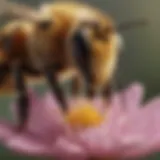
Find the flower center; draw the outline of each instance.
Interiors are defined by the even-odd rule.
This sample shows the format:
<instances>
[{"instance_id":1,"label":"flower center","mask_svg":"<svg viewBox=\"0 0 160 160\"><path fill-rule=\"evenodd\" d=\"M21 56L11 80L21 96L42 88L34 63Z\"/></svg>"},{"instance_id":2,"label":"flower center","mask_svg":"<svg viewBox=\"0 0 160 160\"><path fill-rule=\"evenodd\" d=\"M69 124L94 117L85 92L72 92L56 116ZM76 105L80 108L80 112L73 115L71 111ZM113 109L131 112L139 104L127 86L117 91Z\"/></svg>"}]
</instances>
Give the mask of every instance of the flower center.
<instances>
[{"instance_id":1,"label":"flower center","mask_svg":"<svg viewBox=\"0 0 160 160\"><path fill-rule=\"evenodd\" d=\"M65 117L67 122L74 128L78 127L83 128L92 127L98 125L102 122L104 118L101 113L98 112L92 105L87 103L88 104L82 104L84 105L77 106L72 109L67 113L66 117Z\"/></svg>"}]
</instances>

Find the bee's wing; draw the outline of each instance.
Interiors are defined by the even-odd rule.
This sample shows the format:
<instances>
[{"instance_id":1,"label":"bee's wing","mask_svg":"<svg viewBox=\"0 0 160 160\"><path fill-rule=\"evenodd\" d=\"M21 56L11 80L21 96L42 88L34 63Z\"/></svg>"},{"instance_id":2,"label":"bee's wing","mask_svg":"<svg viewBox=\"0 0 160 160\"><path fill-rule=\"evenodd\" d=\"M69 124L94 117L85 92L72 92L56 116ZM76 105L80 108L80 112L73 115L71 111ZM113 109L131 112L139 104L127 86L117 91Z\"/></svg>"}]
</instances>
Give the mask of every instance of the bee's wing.
<instances>
[{"instance_id":1,"label":"bee's wing","mask_svg":"<svg viewBox=\"0 0 160 160\"><path fill-rule=\"evenodd\" d=\"M118 50L121 51L123 51L125 48L125 42L123 37L122 34L118 33L116 33L115 38L116 40L116 44L118 45L116 45Z\"/></svg>"},{"instance_id":2,"label":"bee's wing","mask_svg":"<svg viewBox=\"0 0 160 160\"><path fill-rule=\"evenodd\" d=\"M125 44L124 39L121 33L123 32L121 31L125 31L139 27L148 25L148 20L144 18L140 18L142 19L131 20L133 21L128 21L121 23L117 26L118 33L116 35L116 42L119 50L123 50L125 48Z\"/></svg>"},{"instance_id":3,"label":"bee's wing","mask_svg":"<svg viewBox=\"0 0 160 160\"><path fill-rule=\"evenodd\" d=\"M148 19L144 18L139 18L139 19L128 21L120 23L117 27L118 31L123 32L121 31L126 31L132 29L143 26L147 26L149 24Z\"/></svg>"},{"instance_id":4,"label":"bee's wing","mask_svg":"<svg viewBox=\"0 0 160 160\"><path fill-rule=\"evenodd\" d=\"M7 0L0 0L0 16L8 16L12 18L12 17L14 18L15 17L27 19L32 20L36 20L37 18L37 13L35 9L26 5L22 4L19 4L14 2L10 2Z\"/></svg>"}]
</instances>

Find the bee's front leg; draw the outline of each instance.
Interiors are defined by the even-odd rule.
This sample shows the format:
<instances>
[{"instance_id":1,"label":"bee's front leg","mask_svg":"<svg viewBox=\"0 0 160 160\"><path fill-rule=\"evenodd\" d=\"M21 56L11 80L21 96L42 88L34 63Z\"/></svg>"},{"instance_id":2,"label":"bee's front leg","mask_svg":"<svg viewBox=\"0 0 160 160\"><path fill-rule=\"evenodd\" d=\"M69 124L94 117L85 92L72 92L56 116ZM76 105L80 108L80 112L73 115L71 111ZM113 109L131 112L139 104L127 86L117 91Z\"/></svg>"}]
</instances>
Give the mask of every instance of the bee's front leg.
<instances>
[{"instance_id":1,"label":"bee's front leg","mask_svg":"<svg viewBox=\"0 0 160 160\"><path fill-rule=\"evenodd\" d=\"M93 69L91 65L92 55L90 47L90 44L87 38L86 39L86 35L84 35L83 30L79 29L81 30L76 31L73 35L72 39L73 57L77 66L81 72L84 79L86 83L87 96L90 98L91 98L95 95L95 91L92 86L93 80L92 69Z\"/></svg>"},{"instance_id":2,"label":"bee's front leg","mask_svg":"<svg viewBox=\"0 0 160 160\"><path fill-rule=\"evenodd\" d=\"M13 66L13 73L15 81L15 86L17 90L18 98L17 100L18 104L17 103L18 107L18 116L19 116L18 118L19 122L18 129L21 130L25 128L26 126L28 116L29 104L29 100L26 88L25 83L23 72L23 70L20 64L18 63L14 63Z\"/></svg>"},{"instance_id":3,"label":"bee's front leg","mask_svg":"<svg viewBox=\"0 0 160 160\"><path fill-rule=\"evenodd\" d=\"M81 91L82 92L84 88L83 87L83 81L81 76L80 75L76 75L76 76L72 78L71 89L71 94L75 97L77 97L80 93L81 95Z\"/></svg>"},{"instance_id":4,"label":"bee's front leg","mask_svg":"<svg viewBox=\"0 0 160 160\"><path fill-rule=\"evenodd\" d=\"M113 93L114 89L113 86L114 88L113 83L110 82L106 84L102 90L102 97L104 101L105 105L107 102L107 106L111 104L111 102L112 98L111 100Z\"/></svg>"},{"instance_id":5,"label":"bee's front leg","mask_svg":"<svg viewBox=\"0 0 160 160\"><path fill-rule=\"evenodd\" d=\"M55 73L54 69L50 68L46 68L45 70L45 74L48 81L50 85L51 89L53 93L56 97L63 110L66 110L67 108L67 104L64 93L62 91L58 82L57 76L56 75L56 71Z\"/></svg>"},{"instance_id":6,"label":"bee's front leg","mask_svg":"<svg viewBox=\"0 0 160 160\"><path fill-rule=\"evenodd\" d=\"M1 64L0 65L0 86L3 85L9 73L9 69L7 65Z\"/></svg>"}]
</instances>

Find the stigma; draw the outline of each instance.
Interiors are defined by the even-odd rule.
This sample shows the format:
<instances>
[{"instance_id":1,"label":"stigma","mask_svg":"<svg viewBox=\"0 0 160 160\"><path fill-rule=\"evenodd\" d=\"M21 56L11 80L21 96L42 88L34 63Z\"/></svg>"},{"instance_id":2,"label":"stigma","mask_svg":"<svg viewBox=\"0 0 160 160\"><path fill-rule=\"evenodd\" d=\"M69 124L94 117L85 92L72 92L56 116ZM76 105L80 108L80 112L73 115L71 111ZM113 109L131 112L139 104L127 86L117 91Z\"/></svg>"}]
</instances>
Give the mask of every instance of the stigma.
<instances>
[{"instance_id":1,"label":"stigma","mask_svg":"<svg viewBox=\"0 0 160 160\"><path fill-rule=\"evenodd\" d=\"M100 125L104 119L103 115L99 112L98 111L95 107L88 103L85 103L85 104L78 106L76 106L69 111L68 112L65 117L65 119L70 126L74 128L85 128L94 127Z\"/></svg>"}]
</instances>

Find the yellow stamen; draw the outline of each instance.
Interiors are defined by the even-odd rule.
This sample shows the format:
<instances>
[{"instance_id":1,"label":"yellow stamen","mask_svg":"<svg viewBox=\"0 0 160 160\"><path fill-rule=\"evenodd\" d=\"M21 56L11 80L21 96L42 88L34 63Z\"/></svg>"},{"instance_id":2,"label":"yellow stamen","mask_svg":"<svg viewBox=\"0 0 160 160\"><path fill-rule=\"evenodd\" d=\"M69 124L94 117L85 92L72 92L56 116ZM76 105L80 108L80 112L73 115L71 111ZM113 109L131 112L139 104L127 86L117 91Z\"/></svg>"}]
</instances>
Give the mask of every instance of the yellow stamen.
<instances>
[{"instance_id":1,"label":"yellow stamen","mask_svg":"<svg viewBox=\"0 0 160 160\"><path fill-rule=\"evenodd\" d=\"M83 128L92 127L98 125L102 122L104 117L95 109L97 108L95 108L91 105L87 103L88 104L84 104L81 106L77 106L72 109L67 113L66 117L65 117L67 122L74 128L79 127Z\"/></svg>"}]
</instances>

